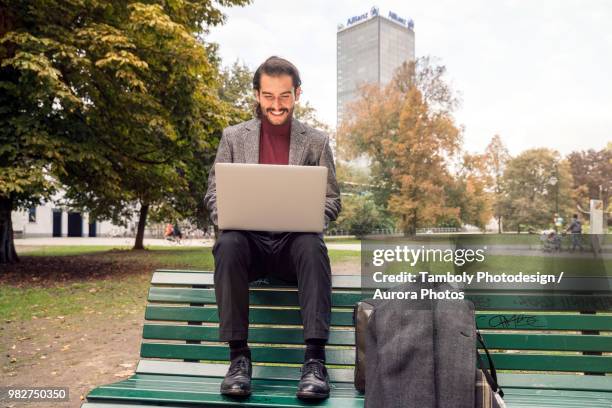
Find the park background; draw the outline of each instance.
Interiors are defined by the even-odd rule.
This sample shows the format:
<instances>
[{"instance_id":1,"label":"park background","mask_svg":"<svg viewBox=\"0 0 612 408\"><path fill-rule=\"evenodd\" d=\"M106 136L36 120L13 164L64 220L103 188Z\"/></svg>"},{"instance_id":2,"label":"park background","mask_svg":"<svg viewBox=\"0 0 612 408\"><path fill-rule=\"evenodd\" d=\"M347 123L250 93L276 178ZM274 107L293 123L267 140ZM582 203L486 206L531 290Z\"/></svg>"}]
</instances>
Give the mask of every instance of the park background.
<instances>
[{"instance_id":1,"label":"park background","mask_svg":"<svg viewBox=\"0 0 612 408\"><path fill-rule=\"evenodd\" d=\"M2 376L8 385L69 385L72 407L94 386L127 377L135 367L148 285L154 268L213 269L210 246L214 237L202 199L222 128L252 118L253 97L251 86L253 70L268 56L278 54L294 62L303 74L304 99L296 106L295 117L328 132L333 140L343 204L342 216L329 227L327 239L334 274L359 274L359 238L370 233L414 237L436 234L488 233L486 238L523 252L513 260L538 259L545 261L565 254L543 252L542 232L565 230L574 212L581 216L584 232L590 232L591 199L601 202L604 232L610 232L612 177L612 147L608 71L612 70L612 58L604 52L612 45L605 23L612 17L612 8L605 1L537 4L469 2L458 7L447 2L406 6L381 3L415 19L416 58L401 65L388 84L364 84L342 123L335 124L336 25L371 8L371 4L308 2L285 3L241 0L141 2L86 0L72 2L2 1L0 5L0 343ZM41 209L59 208L64 214L87 214L86 221L114 226L95 238L52 237L52 231L28 236L28 229L42 219ZM179 223L186 236L182 244L161 239L164 223ZM610 248L604 243L598 265L610 272Z\"/></svg>"}]
</instances>

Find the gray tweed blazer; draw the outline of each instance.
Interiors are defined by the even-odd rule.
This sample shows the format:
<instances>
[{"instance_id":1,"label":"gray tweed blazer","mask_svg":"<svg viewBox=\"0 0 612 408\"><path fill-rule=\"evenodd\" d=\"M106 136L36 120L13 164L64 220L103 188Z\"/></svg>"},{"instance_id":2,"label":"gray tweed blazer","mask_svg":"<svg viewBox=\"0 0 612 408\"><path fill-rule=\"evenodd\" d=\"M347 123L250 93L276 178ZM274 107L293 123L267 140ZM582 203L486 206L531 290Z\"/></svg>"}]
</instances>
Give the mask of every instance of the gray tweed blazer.
<instances>
[{"instance_id":1,"label":"gray tweed blazer","mask_svg":"<svg viewBox=\"0 0 612 408\"><path fill-rule=\"evenodd\" d=\"M289 165L324 166L328 168L326 200L325 205L325 226L330 221L336 219L341 209L340 191L336 180L334 160L330 146L328 135L305 124L293 118L291 127L289 157ZM224 129L218 148L215 163L259 163L260 119L256 118ZM214 163L209 173L208 188L204 198L204 203L210 214L211 219L216 226L217 222L216 191Z\"/></svg>"}]
</instances>

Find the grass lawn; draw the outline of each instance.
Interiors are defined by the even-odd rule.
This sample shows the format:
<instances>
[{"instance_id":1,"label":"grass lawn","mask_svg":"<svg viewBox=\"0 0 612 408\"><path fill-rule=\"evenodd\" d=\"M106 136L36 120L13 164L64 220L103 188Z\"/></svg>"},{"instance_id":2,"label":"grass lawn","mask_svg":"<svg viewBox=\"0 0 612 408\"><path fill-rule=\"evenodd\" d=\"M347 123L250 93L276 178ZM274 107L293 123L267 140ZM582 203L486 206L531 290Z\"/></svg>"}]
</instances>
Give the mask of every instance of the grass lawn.
<instances>
[{"instance_id":1,"label":"grass lawn","mask_svg":"<svg viewBox=\"0 0 612 408\"><path fill-rule=\"evenodd\" d=\"M179 266L187 267L193 269L212 269L214 266L211 248L195 247L179 247L155 246L149 247L144 251L133 251L128 247L90 246L82 245L84 246L50 246L42 247L23 253L28 257L55 257L89 255L104 255L132 262L140 262L145 260L149 262L161 263L168 268Z\"/></svg>"},{"instance_id":2,"label":"grass lawn","mask_svg":"<svg viewBox=\"0 0 612 408\"><path fill-rule=\"evenodd\" d=\"M53 318L83 313L110 312L114 314L117 311L141 308L144 304L150 280L149 276L143 274L118 278L107 278L82 282L65 282L50 286L42 286L34 285L29 287L21 286L3 285L0 289L0 319L18 321L36 319Z\"/></svg>"},{"instance_id":3,"label":"grass lawn","mask_svg":"<svg viewBox=\"0 0 612 408\"><path fill-rule=\"evenodd\" d=\"M116 247L105 245L83 245L81 246L46 246L30 248L28 247L17 247L17 251L20 256L59 256L82 255L119 250L127 250L131 248L127 246Z\"/></svg>"}]
</instances>

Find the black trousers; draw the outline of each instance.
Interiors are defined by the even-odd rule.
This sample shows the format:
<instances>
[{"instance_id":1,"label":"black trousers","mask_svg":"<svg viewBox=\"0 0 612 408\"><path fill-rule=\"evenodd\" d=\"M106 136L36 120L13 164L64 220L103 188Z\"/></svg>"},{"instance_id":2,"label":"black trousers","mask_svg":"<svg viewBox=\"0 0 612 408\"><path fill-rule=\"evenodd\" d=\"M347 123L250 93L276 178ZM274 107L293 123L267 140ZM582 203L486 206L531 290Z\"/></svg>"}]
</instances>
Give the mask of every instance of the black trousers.
<instances>
[{"instance_id":1,"label":"black trousers","mask_svg":"<svg viewBox=\"0 0 612 408\"><path fill-rule=\"evenodd\" d=\"M226 230L221 233L213 247L215 263L214 283L220 323L220 341L248 340L249 282L268 277L272 277L297 286L305 339L328 339L331 316L331 270L327 249L321 235L316 233L298 233L292 232L274 233L250 231Z\"/></svg>"}]
</instances>

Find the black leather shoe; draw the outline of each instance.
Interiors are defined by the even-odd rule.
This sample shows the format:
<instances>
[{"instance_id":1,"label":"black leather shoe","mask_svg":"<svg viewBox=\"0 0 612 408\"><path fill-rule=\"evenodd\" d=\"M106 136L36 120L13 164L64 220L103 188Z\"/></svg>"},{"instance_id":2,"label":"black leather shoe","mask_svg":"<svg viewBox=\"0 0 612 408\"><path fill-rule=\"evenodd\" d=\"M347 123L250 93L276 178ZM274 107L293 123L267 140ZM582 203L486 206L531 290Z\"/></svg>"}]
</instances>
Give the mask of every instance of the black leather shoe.
<instances>
[{"instance_id":1,"label":"black leather shoe","mask_svg":"<svg viewBox=\"0 0 612 408\"><path fill-rule=\"evenodd\" d=\"M298 385L298 389L296 396L301 399L324 399L329 397L330 390L328 373L323 361L316 359L309 359L302 365L302 373L300 381Z\"/></svg>"},{"instance_id":2,"label":"black leather shoe","mask_svg":"<svg viewBox=\"0 0 612 408\"><path fill-rule=\"evenodd\" d=\"M221 385L220 390L221 394L230 396L243 397L250 395L251 389L252 364L250 359L247 356L241 355L231 361L231 363L227 373Z\"/></svg>"}]
</instances>

